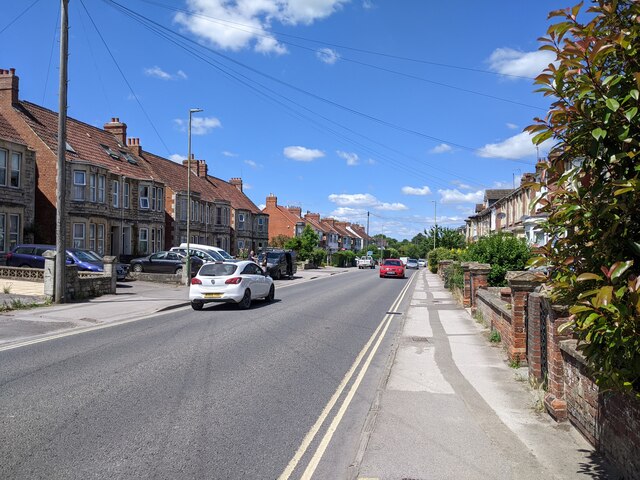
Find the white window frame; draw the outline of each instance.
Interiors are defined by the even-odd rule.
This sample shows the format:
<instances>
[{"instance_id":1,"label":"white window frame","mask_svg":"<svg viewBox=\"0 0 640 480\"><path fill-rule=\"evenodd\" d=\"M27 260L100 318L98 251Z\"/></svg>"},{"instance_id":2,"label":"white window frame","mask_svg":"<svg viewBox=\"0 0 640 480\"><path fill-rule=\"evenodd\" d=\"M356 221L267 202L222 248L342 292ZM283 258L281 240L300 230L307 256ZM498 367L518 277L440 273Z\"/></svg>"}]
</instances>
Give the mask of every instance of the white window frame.
<instances>
[{"instance_id":1,"label":"white window frame","mask_svg":"<svg viewBox=\"0 0 640 480\"><path fill-rule=\"evenodd\" d=\"M106 176L104 175L98 175L97 201L99 203L105 203L106 178Z\"/></svg>"},{"instance_id":2,"label":"white window frame","mask_svg":"<svg viewBox=\"0 0 640 480\"><path fill-rule=\"evenodd\" d=\"M157 190L157 211L164 211L164 192L162 187L158 187Z\"/></svg>"},{"instance_id":3,"label":"white window frame","mask_svg":"<svg viewBox=\"0 0 640 480\"><path fill-rule=\"evenodd\" d=\"M96 202L97 197L96 194L96 175L97 174L93 173L89 175L89 201L92 202Z\"/></svg>"},{"instance_id":4,"label":"white window frame","mask_svg":"<svg viewBox=\"0 0 640 480\"><path fill-rule=\"evenodd\" d=\"M73 243L73 248L85 248L86 228L86 223L73 223L72 229Z\"/></svg>"},{"instance_id":5,"label":"white window frame","mask_svg":"<svg viewBox=\"0 0 640 480\"><path fill-rule=\"evenodd\" d=\"M157 229L156 238L156 251L162 251L163 249L163 244L162 246L163 238L163 228L161 227Z\"/></svg>"},{"instance_id":6,"label":"white window frame","mask_svg":"<svg viewBox=\"0 0 640 480\"><path fill-rule=\"evenodd\" d=\"M243 213L238 213L238 230L244 230L245 224L245 214Z\"/></svg>"},{"instance_id":7,"label":"white window frame","mask_svg":"<svg viewBox=\"0 0 640 480\"><path fill-rule=\"evenodd\" d=\"M95 251L96 243L96 224L94 223L90 223L89 226L89 249L93 251Z\"/></svg>"},{"instance_id":8,"label":"white window frame","mask_svg":"<svg viewBox=\"0 0 640 480\"><path fill-rule=\"evenodd\" d=\"M9 234L8 238L9 242L8 248L11 249L20 243L21 223L21 219L19 214L9 214L9 229L8 227Z\"/></svg>"},{"instance_id":9,"label":"white window frame","mask_svg":"<svg viewBox=\"0 0 640 480\"><path fill-rule=\"evenodd\" d=\"M6 214L4 213L0 213L0 252L5 252L7 251L6 246Z\"/></svg>"},{"instance_id":10,"label":"white window frame","mask_svg":"<svg viewBox=\"0 0 640 480\"><path fill-rule=\"evenodd\" d=\"M22 160L22 155L18 152L11 152L11 162L9 180L9 186L15 188L20 188L21 174L20 176ZM15 161L17 161L17 168L14 164ZM14 183L14 178L16 179ZM15 178L14 176L15 172Z\"/></svg>"},{"instance_id":11,"label":"white window frame","mask_svg":"<svg viewBox=\"0 0 640 480\"><path fill-rule=\"evenodd\" d=\"M149 188L151 188L147 185L140 185L139 190L139 203L140 209L144 209L147 210L150 208L149 201ZM148 237L147 240L148 242Z\"/></svg>"},{"instance_id":12,"label":"white window frame","mask_svg":"<svg viewBox=\"0 0 640 480\"><path fill-rule=\"evenodd\" d=\"M73 183L74 187L73 194L73 200L78 201L86 201L86 172L82 170L73 170Z\"/></svg>"},{"instance_id":13,"label":"white window frame","mask_svg":"<svg viewBox=\"0 0 640 480\"><path fill-rule=\"evenodd\" d=\"M114 208L119 208L120 185L119 180L113 180L112 183L112 193L113 195L112 200L112 204Z\"/></svg>"},{"instance_id":14,"label":"white window frame","mask_svg":"<svg viewBox=\"0 0 640 480\"><path fill-rule=\"evenodd\" d=\"M8 168L9 150L0 149L0 186L7 186L7 174Z\"/></svg>"},{"instance_id":15,"label":"white window frame","mask_svg":"<svg viewBox=\"0 0 640 480\"><path fill-rule=\"evenodd\" d=\"M130 186L129 182L125 182L124 184L123 201L123 205L125 209L129 209L130 207Z\"/></svg>"},{"instance_id":16,"label":"white window frame","mask_svg":"<svg viewBox=\"0 0 640 480\"><path fill-rule=\"evenodd\" d=\"M179 220L182 221L186 221L187 217L187 198L185 197L180 197L179 200Z\"/></svg>"},{"instance_id":17,"label":"white window frame","mask_svg":"<svg viewBox=\"0 0 640 480\"><path fill-rule=\"evenodd\" d=\"M143 255L149 254L148 249L148 242L149 238L148 233L148 228L140 228L139 231L139 253Z\"/></svg>"},{"instance_id":18,"label":"white window frame","mask_svg":"<svg viewBox=\"0 0 640 480\"><path fill-rule=\"evenodd\" d=\"M97 249L96 251L99 255L104 256L105 250L105 225L103 224L97 224Z\"/></svg>"},{"instance_id":19,"label":"white window frame","mask_svg":"<svg viewBox=\"0 0 640 480\"><path fill-rule=\"evenodd\" d=\"M150 209L154 211L156 210L157 191L157 187L153 187L149 190L151 190Z\"/></svg>"}]
</instances>

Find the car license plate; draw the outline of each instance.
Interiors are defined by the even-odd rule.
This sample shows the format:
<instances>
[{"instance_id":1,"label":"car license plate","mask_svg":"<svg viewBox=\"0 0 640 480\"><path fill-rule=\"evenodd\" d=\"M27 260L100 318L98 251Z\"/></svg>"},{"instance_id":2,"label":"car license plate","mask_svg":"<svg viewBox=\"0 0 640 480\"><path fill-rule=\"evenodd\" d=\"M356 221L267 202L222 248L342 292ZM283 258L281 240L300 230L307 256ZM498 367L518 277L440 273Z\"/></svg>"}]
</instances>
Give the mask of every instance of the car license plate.
<instances>
[{"instance_id":1,"label":"car license plate","mask_svg":"<svg viewBox=\"0 0 640 480\"><path fill-rule=\"evenodd\" d=\"M387 275L396 275L396 272L394 271L389 271L388 270Z\"/></svg>"},{"instance_id":2,"label":"car license plate","mask_svg":"<svg viewBox=\"0 0 640 480\"><path fill-rule=\"evenodd\" d=\"M222 297L222 293L206 293L202 295L204 296L202 297L207 298L218 298Z\"/></svg>"}]
</instances>

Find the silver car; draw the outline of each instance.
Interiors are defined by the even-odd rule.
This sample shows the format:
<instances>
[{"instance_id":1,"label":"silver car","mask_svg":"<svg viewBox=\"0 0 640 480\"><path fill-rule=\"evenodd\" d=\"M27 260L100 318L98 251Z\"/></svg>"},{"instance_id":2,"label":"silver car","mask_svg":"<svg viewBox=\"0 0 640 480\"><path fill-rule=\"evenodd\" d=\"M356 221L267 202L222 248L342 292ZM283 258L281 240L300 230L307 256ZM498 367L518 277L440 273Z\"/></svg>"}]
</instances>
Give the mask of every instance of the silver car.
<instances>
[{"instance_id":1,"label":"silver car","mask_svg":"<svg viewBox=\"0 0 640 480\"><path fill-rule=\"evenodd\" d=\"M259 265L251 261L218 262L205 263L191 281L189 296L192 308L196 310L201 310L206 302L227 302L236 303L240 309L248 309L254 299L263 299L268 302L273 301L275 294L275 287L272 279Z\"/></svg>"},{"instance_id":2,"label":"silver car","mask_svg":"<svg viewBox=\"0 0 640 480\"><path fill-rule=\"evenodd\" d=\"M413 258L412 258L407 259L407 260L405 268L408 269L419 269L419 267L418 260Z\"/></svg>"}]
</instances>

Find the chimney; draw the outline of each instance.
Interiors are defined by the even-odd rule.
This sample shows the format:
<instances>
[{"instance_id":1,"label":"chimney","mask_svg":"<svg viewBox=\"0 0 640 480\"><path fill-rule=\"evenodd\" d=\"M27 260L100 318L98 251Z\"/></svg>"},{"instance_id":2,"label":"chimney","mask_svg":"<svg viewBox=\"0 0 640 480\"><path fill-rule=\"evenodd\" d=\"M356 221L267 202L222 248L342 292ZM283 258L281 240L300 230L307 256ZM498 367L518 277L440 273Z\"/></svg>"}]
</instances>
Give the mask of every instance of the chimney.
<instances>
[{"instance_id":1,"label":"chimney","mask_svg":"<svg viewBox=\"0 0 640 480\"><path fill-rule=\"evenodd\" d=\"M14 105L18 103L19 83L19 77L15 75L15 68L8 70L0 69L0 104L5 105Z\"/></svg>"},{"instance_id":2,"label":"chimney","mask_svg":"<svg viewBox=\"0 0 640 480\"><path fill-rule=\"evenodd\" d=\"M307 212L304 218L312 221L319 222L320 220L320 215L319 213L315 213Z\"/></svg>"},{"instance_id":3,"label":"chimney","mask_svg":"<svg viewBox=\"0 0 640 480\"><path fill-rule=\"evenodd\" d=\"M294 207L290 206L286 208L289 212L295 215L299 218L301 218L301 207Z\"/></svg>"},{"instance_id":4,"label":"chimney","mask_svg":"<svg viewBox=\"0 0 640 480\"><path fill-rule=\"evenodd\" d=\"M229 183L234 186L241 192L243 192L243 183L241 178L240 178L235 177L230 179Z\"/></svg>"},{"instance_id":5,"label":"chimney","mask_svg":"<svg viewBox=\"0 0 640 480\"><path fill-rule=\"evenodd\" d=\"M273 194L272 193L267 196L266 199L266 207L269 208L276 208L277 206L277 197Z\"/></svg>"},{"instance_id":6,"label":"chimney","mask_svg":"<svg viewBox=\"0 0 640 480\"><path fill-rule=\"evenodd\" d=\"M198 177L205 178L207 177L208 169L207 165L205 160L197 160L195 161L196 167L196 172L195 172Z\"/></svg>"},{"instance_id":7,"label":"chimney","mask_svg":"<svg viewBox=\"0 0 640 480\"><path fill-rule=\"evenodd\" d=\"M110 133L116 137L119 142L123 145L127 145L126 135L126 131L127 127L125 123L120 122L119 118L115 117L112 117L111 122L104 124L104 130Z\"/></svg>"},{"instance_id":8,"label":"chimney","mask_svg":"<svg viewBox=\"0 0 640 480\"><path fill-rule=\"evenodd\" d=\"M128 148L137 156L140 156L142 150L140 146L140 139L138 138L127 138L127 144Z\"/></svg>"}]
</instances>

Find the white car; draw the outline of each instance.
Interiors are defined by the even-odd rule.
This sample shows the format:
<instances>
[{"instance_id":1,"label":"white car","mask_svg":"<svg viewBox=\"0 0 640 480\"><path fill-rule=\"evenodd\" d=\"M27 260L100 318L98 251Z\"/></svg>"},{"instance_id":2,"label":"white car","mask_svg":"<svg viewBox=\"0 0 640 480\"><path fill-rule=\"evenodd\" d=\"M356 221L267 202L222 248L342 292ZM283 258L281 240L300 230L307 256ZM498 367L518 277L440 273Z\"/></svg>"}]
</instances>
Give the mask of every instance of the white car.
<instances>
[{"instance_id":1,"label":"white car","mask_svg":"<svg viewBox=\"0 0 640 480\"><path fill-rule=\"evenodd\" d=\"M189 296L192 308L196 310L201 310L206 302L232 302L238 304L239 308L246 309L250 307L252 300L257 299L263 299L268 302L274 301L275 289L272 278L265 273L260 266L251 261L218 262L205 263L191 281Z\"/></svg>"}]
</instances>

